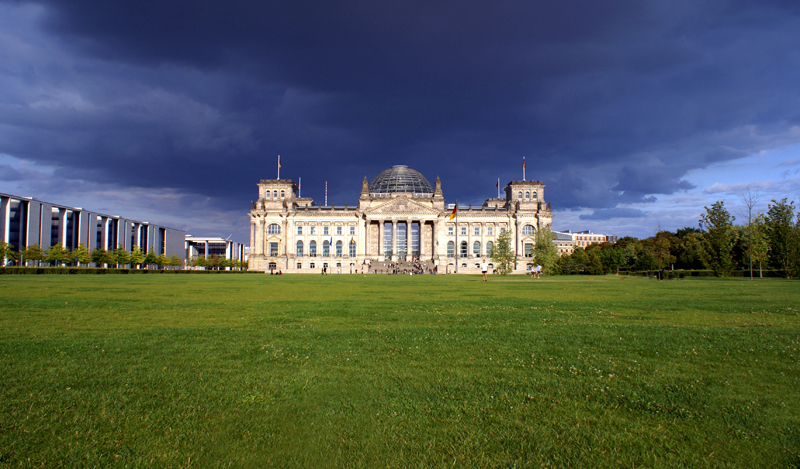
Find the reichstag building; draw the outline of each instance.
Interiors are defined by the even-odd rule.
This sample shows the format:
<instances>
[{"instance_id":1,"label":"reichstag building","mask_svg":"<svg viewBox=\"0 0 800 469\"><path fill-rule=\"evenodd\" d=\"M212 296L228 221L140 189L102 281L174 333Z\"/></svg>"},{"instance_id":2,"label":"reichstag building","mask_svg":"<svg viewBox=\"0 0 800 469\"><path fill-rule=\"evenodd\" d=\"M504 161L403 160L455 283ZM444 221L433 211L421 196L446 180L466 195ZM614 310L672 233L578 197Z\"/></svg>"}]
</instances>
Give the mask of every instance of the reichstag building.
<instances>
[{"instance_id":1,"label":"reichstag building","mask_svg":"<svg viewBox=\"0 0 800 469\"><path fill-rule=\"evenodd\" d=\"M428 273L480 273L479 261L487 255L502 231L510 229L519 257L513 273L524 273L532 260L535 231L552 223L552 212L544 197L544 184L539 181L511 181L504 188L505 198L489 198L479 207L458 207L457 216L452 218L453 206L445 203L441 182L438 177L433 185L419 172L406 166L397 165L383 171L370 182L364 178L357 206L318 206L309 198L297 197L297 185L291 180L281 179L261 180L258 184L258 200L252 203L249 266L250 270L290 273L321 273L324 269L329 273L384 273L393 269L404 271L416 268Z\"/></svg>"}]
</instances>

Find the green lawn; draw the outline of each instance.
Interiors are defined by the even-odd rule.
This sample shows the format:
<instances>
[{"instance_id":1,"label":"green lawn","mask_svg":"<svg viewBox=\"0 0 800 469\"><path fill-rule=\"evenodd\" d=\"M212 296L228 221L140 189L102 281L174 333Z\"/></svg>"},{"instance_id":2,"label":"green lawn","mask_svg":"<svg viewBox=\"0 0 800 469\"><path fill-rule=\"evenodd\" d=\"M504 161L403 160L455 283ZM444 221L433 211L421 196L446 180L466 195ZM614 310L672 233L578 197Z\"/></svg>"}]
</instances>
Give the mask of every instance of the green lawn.
<instances>
[{"instance_id":1,"label":"green lawn","mask_svg":"<svg viewBox=\"0 0 800 469\"><path fill-rule=\"evenodd\" d=\"M614 277L492 278L484 284L478 276L134 275L8 276L0 276L0 467L665 467L800 467L800 282L775 279L701 279L666 281Z\"/></svg>"}]
</instances>

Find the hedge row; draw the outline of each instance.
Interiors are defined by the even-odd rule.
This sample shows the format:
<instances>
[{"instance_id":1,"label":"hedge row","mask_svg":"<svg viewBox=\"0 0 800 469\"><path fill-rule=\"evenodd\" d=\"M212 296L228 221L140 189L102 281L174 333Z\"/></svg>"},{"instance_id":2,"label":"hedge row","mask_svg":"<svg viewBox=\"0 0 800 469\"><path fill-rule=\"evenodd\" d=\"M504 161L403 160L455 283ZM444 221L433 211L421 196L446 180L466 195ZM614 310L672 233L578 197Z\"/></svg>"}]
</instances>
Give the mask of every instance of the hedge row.
<instances>
[{"instance_id":1,"label":"hedge row","mask_svg":"<svg viewBox=\"0 0 800 469\"><path fill-rule=\"evenodd\" d=\"M66 275L77 274L235 274L256 273L243 270L207 270L153 269L108 268L78 267L36 267L12 266L10 267L0 267L0 275L31 275L54 274Z\"/></svg>"},{"instance_id":2,"label":"hedge row","mask_svg":"<svg viewBox=\"0 0 800 469\"><path fill-rule=\"evenodd\" d=\"M715 277L714 272L710 270L679 270L671 271L665 270L663 273L663 279L681 279L687 277ZM619 275L639 276L648 277L657 277L658 271L640 271L620 272ZM763 270L763 278L772 277L785 278L785 272L780 270ZM737 270L732 272L731 277L736 278L749 278L750 274L749 270L745 271ZM758 270L754 270L753 273L754 278L759 278L761 275Z\"/></svg>"}]
</instances>

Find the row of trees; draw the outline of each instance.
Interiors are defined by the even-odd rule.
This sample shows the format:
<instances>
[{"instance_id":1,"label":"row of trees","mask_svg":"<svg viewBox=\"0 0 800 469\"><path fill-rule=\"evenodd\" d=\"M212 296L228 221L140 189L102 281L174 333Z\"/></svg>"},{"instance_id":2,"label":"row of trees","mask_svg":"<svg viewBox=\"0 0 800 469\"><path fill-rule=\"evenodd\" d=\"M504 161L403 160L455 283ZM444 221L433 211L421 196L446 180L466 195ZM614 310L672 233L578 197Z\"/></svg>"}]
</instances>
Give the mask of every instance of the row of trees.
<instances>
[{"instance_id":1,"label":"row of trees","mask_svg":"<svg viewBox=\"0 0 800 469\"><path fill-rule=\"evenodd\" d=\"M0 259L4 258L26 266L30 261L36 265L44 263L54 266L66 265L85 266L92 262L98 265L110 265L118 267L127 266L153 268L178 267L184 264L176 254L169 257L163 254L155 255L152 250L145 255L137 245L131 253L120 244L118 248L111 251L100 248L91 251L82 243L74 250L65 249L59 242L44 251L37 243L27 247L20 251L14 251L9 243L0 243Z\"/></svg>"},{"instance_id":2,"label":"row of trees","mask_svg":"<svg viewBox=\"0 0 800 469\"><path fill-rule=\"evenodd\" d=\"M545 274L586 273L596 275L626 271L652 271L678 269L710 269L717 277L731 276L734 270L749 270L750 276L762 276L765 269L782 271L787 278L800 277L800 214L791 200L772 200L766 213L755 213L754 208L759 201L759 194L748 191L741 196L746 209L746 222L741 225L734 225L735 217L726 209L723 201L718 201L705 209L698 222L700 226L683 228L673 232L659 230L654 237L641 240L633 237L620 238L615 244L605 243L575 248L571 255L559 256L554 242L555 236L547 226L536 233L533 263L541 265ZM499 272L504 275L512 271L518 260L509 231L501 234L490 255Z\"/></svg>"},{"instance_id":3,"label":"row of trees","mask_svg":"<svg viewBox=\"0 0 800 469\"><path fill-rule=\"evenodd\" d=\"M222 270L226 268L239 269L247 269L247 261L242 262L238 259L228 259L215 255L207 259L202 256L190 260L189 265L193 267L203 267L209 270Z\"/></svg>"},{"instance_id":4,"label":"row of trees","mask_svg":"<svg viewBox=\"0 0 800 469\"><path fill-rule=\"evenodd\" d=\"M755 213L753 209L759 196L749 192L742 196L747 210L745 224L734 225L735 217L726 209L723 201L718 201L705 209L699 220L699 228L689 227L680 229L675 232L659 231L654 237L641 240L631 237L620 238L615 244L606 243L591 245L586 248L577 247L571 255L559 258L552 266L539 262L551 274L587 273L592 274L614 273L623 270L648 271L678 269L709 269L717 276L724 277L729 276L736 270L748 270L751 276L763 276L763 270L779 270L788 278L797 278L800 274L800 213L796 209L793 201L781 200L772 200L766 213Z\"/></svg>"}]
</instances>

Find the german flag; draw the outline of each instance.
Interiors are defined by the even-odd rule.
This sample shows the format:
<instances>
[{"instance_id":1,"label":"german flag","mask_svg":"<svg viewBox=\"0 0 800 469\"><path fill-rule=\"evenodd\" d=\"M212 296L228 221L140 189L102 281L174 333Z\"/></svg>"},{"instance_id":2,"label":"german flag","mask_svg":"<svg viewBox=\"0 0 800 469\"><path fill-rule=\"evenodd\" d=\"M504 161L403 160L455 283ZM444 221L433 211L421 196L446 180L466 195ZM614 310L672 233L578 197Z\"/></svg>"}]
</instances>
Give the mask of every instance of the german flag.
<instances>
[{"instance_id":1,"label":"german flag","mask_svg":"<svg viewBox=\"0 0 800 469\"><path fill-rule=\"evenodd\" d=\"M451 220L457 216L457 211L458 209L457 204L456 204L449 218L449 220Z\"/></svg>"}]
</instances>

